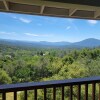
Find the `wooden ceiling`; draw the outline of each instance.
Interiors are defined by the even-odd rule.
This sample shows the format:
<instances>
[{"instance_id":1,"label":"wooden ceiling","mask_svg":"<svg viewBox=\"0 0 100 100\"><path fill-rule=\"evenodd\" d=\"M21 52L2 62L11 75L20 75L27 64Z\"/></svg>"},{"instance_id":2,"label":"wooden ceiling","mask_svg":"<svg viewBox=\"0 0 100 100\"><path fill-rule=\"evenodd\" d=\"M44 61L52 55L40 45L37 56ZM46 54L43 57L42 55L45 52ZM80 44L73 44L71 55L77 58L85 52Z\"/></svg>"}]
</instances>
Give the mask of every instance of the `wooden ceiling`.
<instances>
[{"instance_id":1,"label":"wooden ceiling","mask_svg":"<svg viewBox=\"0 0 100 100\"><path fill-rule=\"evenodd\" d=\"M3 12L10 12L14 13L31 14L36 15L49 16L62 17L71 18L77 18L90 19L94 19L99 20L100 18L100 0L0 0L0 11Z\"/></svg>"},{"instance_id":2,"label":"wooden ceiling","mask_svg":"<svg viewBox=\"0 0 100 100\"><path fill-rule=\"evenodd\" d=\"M94 6L98 6L99 8L100 4L100 0L43 0L46 1L59 2L63 3L67 3L76 4L85 5Z\"/></svg>"}]
</instances>

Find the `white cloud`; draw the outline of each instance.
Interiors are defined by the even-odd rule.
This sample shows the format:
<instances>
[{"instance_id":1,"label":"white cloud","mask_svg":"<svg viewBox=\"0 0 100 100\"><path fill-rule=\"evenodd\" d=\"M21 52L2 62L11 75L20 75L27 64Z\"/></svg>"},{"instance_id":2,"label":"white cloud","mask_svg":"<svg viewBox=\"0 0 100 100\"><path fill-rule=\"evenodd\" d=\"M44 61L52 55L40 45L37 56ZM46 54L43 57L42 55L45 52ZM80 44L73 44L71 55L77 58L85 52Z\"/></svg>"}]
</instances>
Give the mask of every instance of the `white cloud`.
<instances>
[{"instance_id":1,"label":"white cloud","mask_svg":"<svg viewBox=\"0 0 100 100\"><path fill-rule=\"evenodd\" d=\"M77 33L80 33L80 31L76 24L74 23L74 19L70 20L72 19L68 20L71 26L72 29L73 27L75 31L76 30Z\"/></svg>"},{"instance_id":2,"label":"white cloud","mask_svg":"<svg viewBox=\"0 0 100 100\"><path fill-rule=\"evenodd\" d=\"M94 20L88 20L88 23L92 24L93 25L94 25L98 23L98 21Z\"/></svg>"},{"instance_id":3,"label":"white cloud","mask_svg":"<svg viewBox=\"0 0 100 100\"><path fill-rule=\"evenodd\" d=\"M2 32L4 31L0 32L0 34L5 35L16 35L16 33L14 32Z\"/></svg>"},{"instance_id":4,"label":"white cloud","mask_svg":"<svg viewBox=\"0 0 100 100\"><path fill-rule=\"evenodd\" d=\"M8 35L11 33L5 32L0 32L0 34L7 34L5 35L9 34Z\"/></svg>"},{"instance_id":5,"label":"white cloud","mask_svg":"<svg viewBox=\"0 0 100 100\"><path fill-rule=\"evenodd\" d=\"M25 35L30 36L38 37L40 35L29 33L25 33Z\"/></svg>"},{"instance_id":6,"label":"white cloud","mask_svg":"<svg viewBox=\"0 0 100 100\"><path fill-rule=\"evenodd\" d=\"M23 33L28 36L39 37L50 37L54 35L50 34L39 34L27 33Z\"/></svg>"},{"instance_id":7,"label":"white cloud","mask_svg":"<svg viewBox=\"0 0 100 100\"><path fill-rule=\"evenodd\" d=\"M44 34L40 36L44 37L50 37L54 35L51 34Z\"/></svg>"},{"instance_id":8,"label":"white cloud","mask_svg":"<svg viewBox=\"0 0 100 100\"><path fill-rule=\"evenodd\" d=\"M68 30L72 27L68 26L67 25L66 30Z\"/></svg>"},{"instance_id":9,"label":"white cloud","mask_svg":"<svg viewBox=\"0 0 100 100\"><path fill-rule=\"evenodd\" d=\"M33 21L31 20L30 19L21 17L11 16L12 18L20 21L24 23L31 23Z\"/></svg>"},{"instance_id":10,"label":"white cloud","mask_svg":"<svg viewBox=\"0 0 100 100\"><path fill-rule=\"evenodd\" d=\"M19 18L19 20L25 23L31 23L32 21L32 20L24 18L20 17L22 18Z\"/></svg>"}]
</instances>

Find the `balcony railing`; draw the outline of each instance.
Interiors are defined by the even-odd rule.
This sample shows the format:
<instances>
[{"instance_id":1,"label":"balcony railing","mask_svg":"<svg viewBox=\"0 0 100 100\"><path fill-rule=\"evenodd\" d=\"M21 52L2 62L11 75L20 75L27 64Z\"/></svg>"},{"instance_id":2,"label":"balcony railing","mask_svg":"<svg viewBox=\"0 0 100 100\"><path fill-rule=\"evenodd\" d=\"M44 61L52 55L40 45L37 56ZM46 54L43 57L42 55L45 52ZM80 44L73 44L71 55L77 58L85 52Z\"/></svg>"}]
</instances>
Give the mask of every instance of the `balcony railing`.
<instances>
[{"instance_id":1,"label":"balcony railing","mask_svg":"<svg viewBox=\"0 0 100 100\"><path fill-rule=\"evenodd\" d=\"M68 87L69 89L69 100L74 100L73 97L73 87L77 86L75 87L77 87L76 96L77 100L81 100L81 98L83 98L82 100L89 100L88 98L89 94L88 96L89 85L91 85L91 97L92 99L90 100L100 100L100 84L99 86L100 80L100 76L96 77L82 78L73 79L63 80L48 81L42 82L36 82L26 83L12 84L4 85L0 85L0 92L2 95L2 100L6 100L7 99L6 94L6 93L11 92L15 93L14 94L13 98L15 99L13 100L18 100L17 96L17 92L20 91L24 91L24 100L28 100L28 94L27 96L28 90L34 90L34 100L38 100L37 97L38 99L38 95L37 90L39 89L43 89L43 92L44 100L47 100L47 89L51 88L53 89L52 94L52 96L53 100L57 100L56 96L57 94L57 88L61 88L61 100L66 100L64 99L65 95L64 97L65 93L65 89L67 89L64 87ZM96 96L96 89L97 89L96 87L97 83L99 87L98 91L99 89L98 93L99 91L98 95L98 99ZM84 97L81 96L82 88L82 86L86 87L84 89Z\"/></svg>"}]
</instances>

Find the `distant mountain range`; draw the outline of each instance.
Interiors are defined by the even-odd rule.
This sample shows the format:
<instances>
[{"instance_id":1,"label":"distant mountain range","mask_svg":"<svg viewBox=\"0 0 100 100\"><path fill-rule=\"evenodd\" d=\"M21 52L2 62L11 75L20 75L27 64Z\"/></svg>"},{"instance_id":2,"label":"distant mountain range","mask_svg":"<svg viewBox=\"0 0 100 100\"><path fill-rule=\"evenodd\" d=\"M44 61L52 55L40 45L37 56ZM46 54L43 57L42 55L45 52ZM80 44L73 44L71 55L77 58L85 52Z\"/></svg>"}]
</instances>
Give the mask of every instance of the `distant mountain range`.
<instances>
[{"instance_id":1,"label":"distant mountain range","mask_svg":"<svg viewBox=\"0 0 100 100\"><path fill-rule=\"evenodd\" d=\"M8 45L9 45L12 46L10 45L15 46L22 46L27 47L25 46L30 47L62 47L66 48L71 47L72 49L72 47L76 48L80 48L89 47L90 48L95 47L99 47L100 45L100 40L92 38L87 38L89 39L86 39L82 41L72 43L68 42L48 42L44 41L36 42L22 41L15 40L1 39L0 40L0 44L5 45L3 44Z\"/></svg>"},{"instance_id":2,"label":"distant mountain range","mask_svg":"<svg viewBox=\"0 0 100 100\"><path fill-rule=\"evenodd\" d=\"M72 45L75 45L85 47L96 47L100 46L100 40L99 39L89 38L87 39L86 39L82 41L73 43Z\"/></svg>"}]
</instances>

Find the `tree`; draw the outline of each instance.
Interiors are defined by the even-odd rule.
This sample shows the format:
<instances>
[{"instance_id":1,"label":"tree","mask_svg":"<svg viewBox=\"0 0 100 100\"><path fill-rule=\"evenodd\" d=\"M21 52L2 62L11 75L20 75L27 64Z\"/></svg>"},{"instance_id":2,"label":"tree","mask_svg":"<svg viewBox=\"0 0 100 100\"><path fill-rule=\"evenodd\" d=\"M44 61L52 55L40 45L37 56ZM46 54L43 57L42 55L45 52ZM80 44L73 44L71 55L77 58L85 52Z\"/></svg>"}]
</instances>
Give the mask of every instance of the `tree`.
<instances>
[{"instance_id":1,"label":"tree","mask_svg":"<svg viewBox=\"0 0 100 100\"><path fill-rule=\"evenodd\" d=\"M26 82L30 81L30 69L26 67L22 67L24 68L17 69L15 73L16 78L17 76L18 82Z\"/></svg>"},{"instance_id":2,"label":"tree","mask_svg":"<svg viewBox=\"0 0 100 100\"><path fill-rule=\"evenodd\" d=\"M12 82L10 77L9 76L4 70L0 69L0 84L7 84Z\"/></svg>"}]
</instances>

